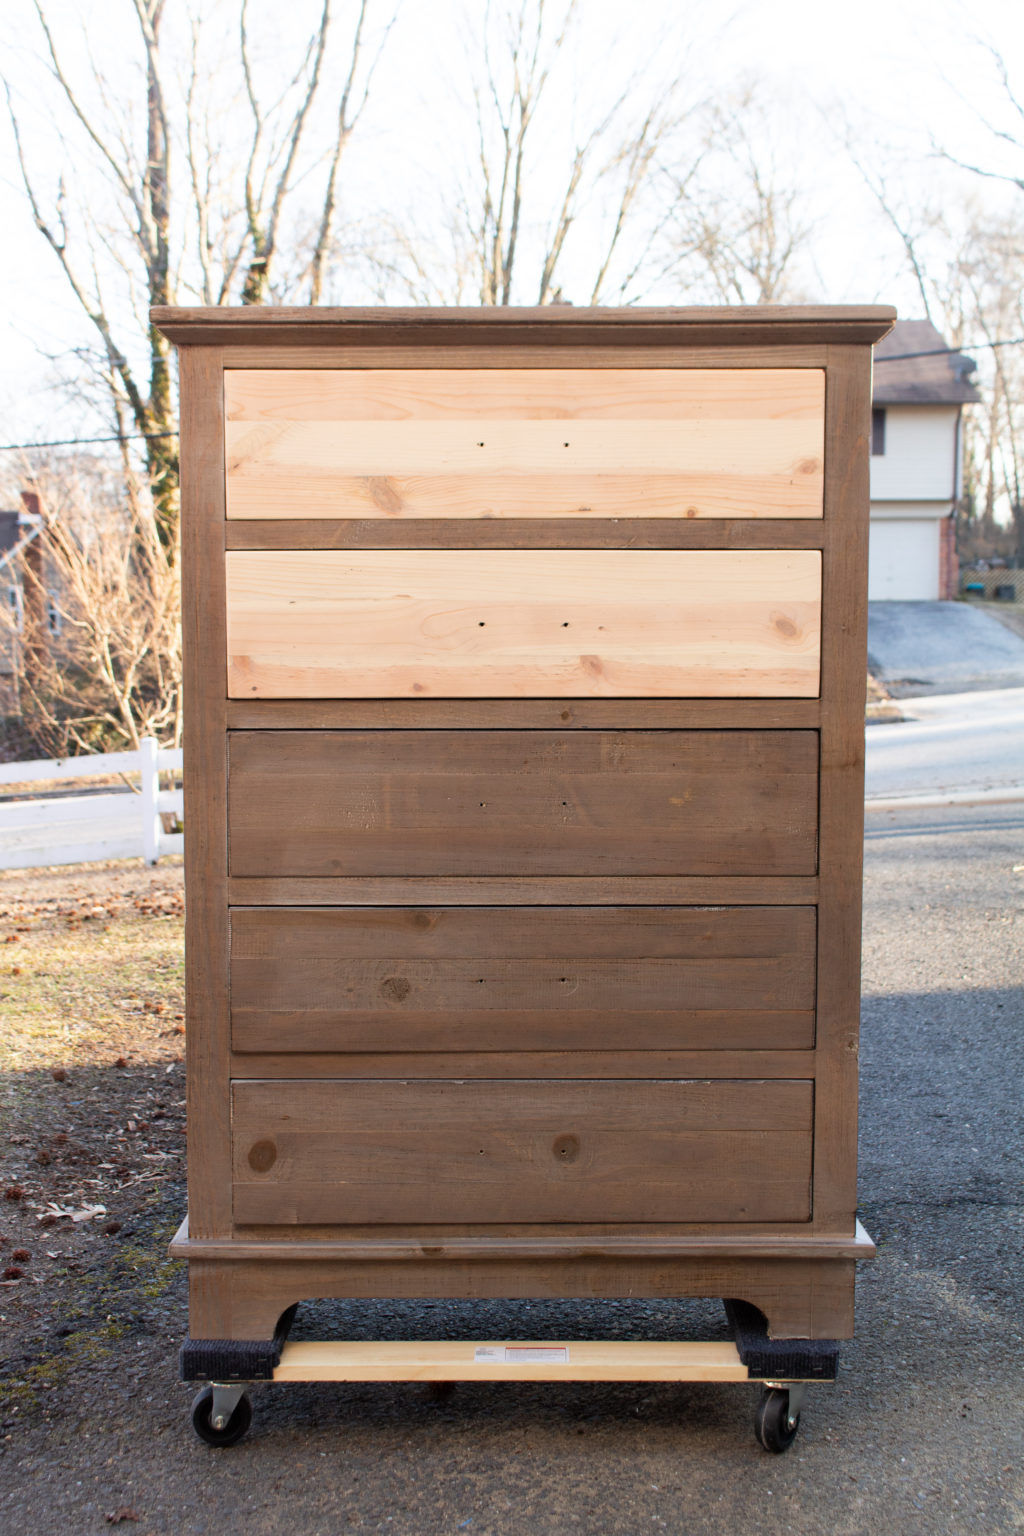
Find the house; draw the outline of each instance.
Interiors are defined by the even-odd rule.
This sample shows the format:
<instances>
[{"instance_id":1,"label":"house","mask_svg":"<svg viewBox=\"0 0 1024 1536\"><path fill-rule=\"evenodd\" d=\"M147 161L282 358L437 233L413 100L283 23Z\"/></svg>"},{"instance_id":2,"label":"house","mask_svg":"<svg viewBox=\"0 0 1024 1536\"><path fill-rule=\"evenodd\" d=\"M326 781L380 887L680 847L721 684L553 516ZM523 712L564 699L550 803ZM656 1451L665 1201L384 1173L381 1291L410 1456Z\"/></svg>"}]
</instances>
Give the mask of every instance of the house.
<instances>
[{"instance_id":1,"label":"house","mask_svg":"<svg viewBox=\"0 0 1024 1536\"><path fill-rule=\"evenodd\" d=\"M18 672L28 650L48 644L61 628L60 612L52 595L53 577L43 554L42 525L38 496L33 492L22 492L22 509L0 509L0 673L0 717L18 713Z\"/></svg>"},{"instance_id":2,"label":"house","mask_svg":"<svg viewBox=\"0 0 1024 1536\"><path fill-rule=\"evenodd\" d=\"M962 408L981 398L968 377L977 366L969 357L949 347L929 320L900 320L875 348L871 453L869 599L931 600L955 597L959 586L955 539L955 510L962 488Z\"/></svg>"},{"instance_id":3,"label":"house","mask_svg":"<svg viewBox=\"0 0 1024 1536\"><path fill-rule=\"evenodd\" d=\"M20 514L17 510L0 509L0 596L3 606L0 616L0 715L10 713L15 706L16 697L14 648L17 630L20 626L22 598L20 583L14 573L11 555L21 539Z\"/></svg>"}]
</instances>

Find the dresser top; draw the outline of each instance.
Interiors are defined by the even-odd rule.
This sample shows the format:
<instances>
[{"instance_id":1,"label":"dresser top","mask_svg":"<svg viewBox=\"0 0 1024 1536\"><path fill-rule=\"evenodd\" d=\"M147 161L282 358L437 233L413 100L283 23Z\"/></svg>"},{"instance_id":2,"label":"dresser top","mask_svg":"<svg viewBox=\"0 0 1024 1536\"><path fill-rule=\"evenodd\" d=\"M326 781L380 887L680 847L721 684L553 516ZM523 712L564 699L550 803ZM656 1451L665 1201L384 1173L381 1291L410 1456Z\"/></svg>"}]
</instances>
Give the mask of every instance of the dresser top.
<instances>
[{"instance_id":1,"label":"dresser top","mask_svg":"<svg viewBox=\"0 0 1024 1536\"><path fill-rule=\"evenodd\" d=\"M341 308L315 306L153 307L150 321L177 345L293 344L328 345L356 341L368 344L472 342L476 343L600 345L730 345L822 343L870 345L887 334L896 318L896 309L886 305L808 306L574 307L568 304L539 307L399 307Z\"/></svg>"}]
</instances>

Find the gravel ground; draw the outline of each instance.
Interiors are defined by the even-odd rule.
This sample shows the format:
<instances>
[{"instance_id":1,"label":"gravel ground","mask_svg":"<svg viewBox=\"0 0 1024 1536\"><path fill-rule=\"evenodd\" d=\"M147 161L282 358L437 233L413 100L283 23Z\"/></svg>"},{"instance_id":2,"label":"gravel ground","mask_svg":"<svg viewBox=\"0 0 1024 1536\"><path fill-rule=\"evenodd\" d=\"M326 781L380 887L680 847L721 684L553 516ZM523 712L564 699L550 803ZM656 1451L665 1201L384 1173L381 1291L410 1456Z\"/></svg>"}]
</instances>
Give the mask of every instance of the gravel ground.
<instances>
[{"instance_id":1,"label":"gravel ground","mask_svg":"<svg viewBox=\"0 0 1024 1536\"><path fill-rule=\"evenodd\" d=\"M813 1389L795 1448L781 1458L757 1450L750 1428L754 1388L685 1386L477 1386L439 1397L418 1386L307 1386L261 1390L251 1437L224 1453L196 1442L187 1424L188 1389L175 1381L174 1351L187 1326L181 1271L162 1260L162 1244L181 1211L181 1191L169 1170L142 1198L127 1189L123 1217L132 1234L81 1247L78 1283L63 1297L78 1308L72 1332L40 1305L33 1333L21 1313L33 1295L21 1281L7 1292L22 1346L6 1369L21 1394L0 1435L0 1532L94 1532L118 1523L137 1532L321 1536L362 1529L421 1536L465 1530L490 1536L673 1532L855 1536L1017 1532L1024 1529L1021 1294L1021 913L1024 906L1024 806L871 814L868 827L862 1121L862 1215L879 1246L878 1260L861 1270L857 1341L847 1347L837 1386ZM299 1319L303 1335L682 1336L725 1336L714 1304L489 1304L472 1308L449 1303L319 1304ZM145 1014L136 1073L113 1070L137 1094L156 1090L150 1072L174 1081L174 1046Z\"/></svg>"}]
</instances>

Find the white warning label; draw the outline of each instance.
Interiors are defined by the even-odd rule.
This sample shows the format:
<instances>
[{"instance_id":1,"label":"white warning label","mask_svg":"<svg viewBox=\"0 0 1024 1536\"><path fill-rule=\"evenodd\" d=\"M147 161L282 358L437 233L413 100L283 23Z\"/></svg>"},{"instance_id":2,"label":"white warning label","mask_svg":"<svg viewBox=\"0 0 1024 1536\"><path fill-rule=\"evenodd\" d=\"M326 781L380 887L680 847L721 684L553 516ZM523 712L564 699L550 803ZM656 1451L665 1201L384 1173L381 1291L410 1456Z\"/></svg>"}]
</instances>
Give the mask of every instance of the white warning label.
<instances>
[{"instance_id":1,"label":"white warning label","mask_svg":"<svg viewBox=\"0 0 1024 1536\"><path fill-rule=\"evenodd\" d=\"M474 1359L478 1362L517 1363L569 1363L569 1346L519 1345L517 1344L476 1346Z\"/></svg>"}]
</instances>

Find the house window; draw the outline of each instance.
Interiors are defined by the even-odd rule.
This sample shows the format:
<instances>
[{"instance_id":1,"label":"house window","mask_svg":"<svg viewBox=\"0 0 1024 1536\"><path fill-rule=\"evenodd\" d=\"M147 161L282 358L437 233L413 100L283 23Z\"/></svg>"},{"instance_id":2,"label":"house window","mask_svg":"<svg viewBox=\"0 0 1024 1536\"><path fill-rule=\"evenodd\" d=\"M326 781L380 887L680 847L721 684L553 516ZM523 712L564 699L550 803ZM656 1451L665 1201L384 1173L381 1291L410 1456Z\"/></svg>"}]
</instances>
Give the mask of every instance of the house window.
<instances>
[{"instance_id":1,"label":"house window","mask_svg":"<svg viewBox=\"0 0 1024 1536\"><path fill-rule=\"evenodd\" d=\"M49 598L47 605L47 625L50 636L55 637L60 636L62 629L62 615L55 602Z\"/></svg>"},{"instance_id":2,"label":"house window","mask_svg":"<svg viewBox=\"0 0 1024 1536\"><path fill-rule=\"evenodd\" d=\"M16 631L20 631L22 623L22 596L20 586L16 583L10 583L7 588L7 605L9 622Z\"/></svg>"},{"instance_id":3,"label":"house window","mask_svg":"<svg viewBox=\"0 0 1024 1536\"><path fill-rule=\"evenodd\" d=\"M886 410L882 408L873 408L872 413L872 429L871 452L872 456L881 456L885 454L886 419Z\"/></svg>"}]
</instances>

